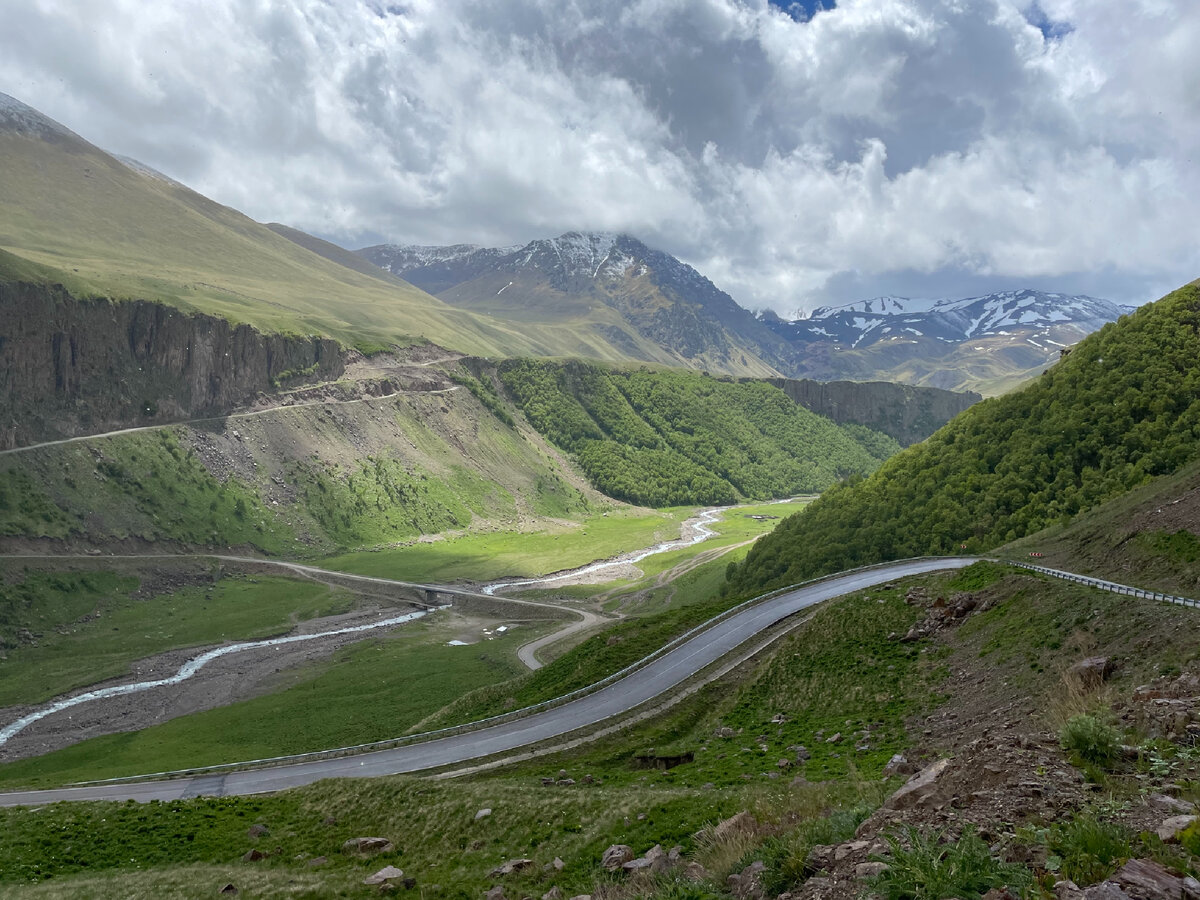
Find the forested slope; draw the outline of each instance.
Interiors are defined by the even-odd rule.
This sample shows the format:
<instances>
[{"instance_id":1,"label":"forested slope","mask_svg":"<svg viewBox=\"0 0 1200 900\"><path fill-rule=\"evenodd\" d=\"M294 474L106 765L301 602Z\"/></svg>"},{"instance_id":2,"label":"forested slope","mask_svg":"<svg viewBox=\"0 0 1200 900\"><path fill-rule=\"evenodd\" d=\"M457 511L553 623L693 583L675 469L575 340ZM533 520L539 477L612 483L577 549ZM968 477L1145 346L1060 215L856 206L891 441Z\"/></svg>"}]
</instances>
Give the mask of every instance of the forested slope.
<instances>
[{"instance_id":1,"label":"forested slope","mask_svg":"<svg viewBox=\"0 0 1200 900\"><path fill-rule=\"evenodd\" d=\"M740 498L763 499L823 489L840 477L869 473L899 448L894 439L861 426L840 426L797 405L778 388L764 382L735 383L688 372L617 371L579 362L562 363L513 359L500 365L500 380L532 426L557 445L573 454L595 487L614 498L652 506L731 503Z\"/></svg>"},{"instance_id":2,"label":"forested slope","mask_svg":"<svg viewBox=\"0 0 1200 900\"><path fill-rule=\"evenodd\" d=\"M732 589L752 591L859 564L930 553L985 550L1064 519L1200 457L1200 285L1190 284L1100 330L1077 345L1072 353L1023 390L975 405L925 441L892 458L867 480L841 484L760 541L731 577Z\"/></svg>"}]
</instances>

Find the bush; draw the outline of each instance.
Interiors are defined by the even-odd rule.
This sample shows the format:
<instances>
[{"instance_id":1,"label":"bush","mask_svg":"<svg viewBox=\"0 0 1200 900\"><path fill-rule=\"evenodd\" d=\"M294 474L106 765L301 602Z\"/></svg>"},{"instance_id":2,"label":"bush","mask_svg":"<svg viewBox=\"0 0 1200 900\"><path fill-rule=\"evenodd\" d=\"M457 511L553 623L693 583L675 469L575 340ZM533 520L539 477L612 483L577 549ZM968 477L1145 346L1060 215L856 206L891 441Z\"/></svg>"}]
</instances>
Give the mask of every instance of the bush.
<instances>
[{"instance_id":1,"label":"bush","mask_svg":"<svg viewBox=\"0 0 1200 900\"><path fill-rule=\"evenodd\" d=\"M738 867L748 864L759 857L767 867L762 876L763 887L772 895L799 887L807 875L806 864L809 853L815 845L840 843L852 838L857 828L873 811L871 807L860 806L849 809L836 811L827 816L803 822L789 833L768 840L760 851L748 855L739 862Z\"/></svg>"},{"instance_id":2,"label":"bush","mask_svg":"<svg viewBox=\"0 0 1200 900\"><path fill-rule=\"evenodd\" d=\"M1048 832L1046 842L1050 852L1061 859L1061 874L1081 885L1093 884L1104 880L1132 855L1131 835L1118 824L1101 822L1090 816L1082 816L1069 822L1052 827Z\"/></svg>"},{"instance_id":3,"label":"bush","mask_svg":"<svg viewBox=\"0 0 1200 900\"><path fill-rule=\"evenodd\" d=\"M928 836L913 826L907 826L903 840L892 835L884 836L890 847L890 858L879 860L888 863L889 868L872 881L872 887L887 900L938 900L949 897L977 900L990 889L1006 887L1018 895L1031 880L1028 871L1018 864L1006 863L992 857L988 847L973 830L965 830L955 843L942 843L943 831Z\"/></svg>"},{"instance_id":4,"label":"bush","mask_svg":"<svg viewBox=\"0 0 1200 900\"><path fill-rule=\"evenodd\" d=\"M1109 768L1116 762L1121 752L1121 735L1118 730L1095 716L1087 714L1082 714L1071 717L1063 727L1060 734L1061 747L1075 756L1078 762Z\"/></svg>"}]
</instances>

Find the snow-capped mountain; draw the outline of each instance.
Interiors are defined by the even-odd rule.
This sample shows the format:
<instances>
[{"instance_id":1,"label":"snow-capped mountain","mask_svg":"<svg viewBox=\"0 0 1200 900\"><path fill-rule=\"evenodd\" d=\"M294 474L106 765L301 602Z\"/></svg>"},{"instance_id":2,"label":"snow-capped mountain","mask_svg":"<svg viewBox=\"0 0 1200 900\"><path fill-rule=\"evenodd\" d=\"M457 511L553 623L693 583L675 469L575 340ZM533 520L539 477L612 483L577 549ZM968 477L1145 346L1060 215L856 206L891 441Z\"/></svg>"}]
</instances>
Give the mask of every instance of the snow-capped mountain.
<instances>
[{"instance_id":1,"label":"snow-capped mountain","mask_svg":"<svg viewBox=\"0 0 1200 900\"><path fill-rule=\"evenodd\" d=\"M958 343L982 337L1013 337L1039 347L1068 345L1131 310L1105 300L1084 295L1070 295L1029 290L1018 290L960 299L918 300L896 297L882 297L843 306L819 308L805 318L790 321L764 319L768 327L791 342L833 342L839 349L866 347L878 342L930 338L947 343Z\"/></svg>"},{"instance_id":2,"label":"snow-capped mountain","mask_svg":"<svg viewBox=\"0 0 1200 900\"><path fill-rule=\"evenodd\" d=\"M558 237L535 240L517 248L485 248L468 245L429 247L386 245L365 248L357 252L375 264L450 303L507 318L557 320L592 318L657 344L693 364L766 372L787 372L787 345L762 323L692 267L625 234L602 232L569 232Z\"/></svg>"},{"instance_id":3,"label":"snow-capped mountain","mask_svg":"<svg viewBox=\"0 0 1200 900\"><path fill-rule=\"evenodd\" d=\"M382 268L432 293L438 293L451 284L461 284L486 273L536 273L559 290L568 291L621 278L638 263L651 264L677 281L689 283L693 288L717 289L691 267L668 255L652 249L628 235L603 232L569 232L556 238L538 239L518 247L489 248L466 244L437 247L406 245L382 245L364 248L357 252Z\"/></svg>"},{"instance_id":4,"label":"snow-capped mountain","mask_svg":"<svg viewBox=\"0 0 1200 900\"><path fill-rule=\"evenodd\" d=\"M946 388L999 393L1040 372L1058 358L1059 351L1133 309L1094 297L1028 290L1016 290L960 299L915 299L887 296L836 307L823 307L802 318L788 321L770 313L760 314L760 321L792 346L798 374L819 379L893 380Z\"/></svg>"}]
</instances>

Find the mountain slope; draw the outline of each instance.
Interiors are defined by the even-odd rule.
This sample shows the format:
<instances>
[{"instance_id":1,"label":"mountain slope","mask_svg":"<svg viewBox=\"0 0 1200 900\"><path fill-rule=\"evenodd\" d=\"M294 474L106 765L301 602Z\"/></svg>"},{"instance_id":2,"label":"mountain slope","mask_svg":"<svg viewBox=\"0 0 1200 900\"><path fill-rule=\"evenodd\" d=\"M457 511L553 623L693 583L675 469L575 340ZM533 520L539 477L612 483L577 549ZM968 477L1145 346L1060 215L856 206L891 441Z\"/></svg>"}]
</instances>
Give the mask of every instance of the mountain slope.
<instances>
[{"instance_id":1,"label":"mountain slope","mask_svg":"<svg viewBox=\"0 0 1200 900\"><path fill-rule=\"evenodd\" d=\"M813 378L878 378L952 389L972 388L993 395L1037 374L1058 357L1059 351L1132 310L1095 297L1018 290L954 300L918 300L884 296L844 306L819 308L805 318L787 322L768 313L762 316L763 323L793 346L800 369Z\"/></svg>"},{"instance_id":2,"label":"mountain slope","mask_svg":"<svg viewBox=\"0 0 1200 900\"><path fill-rule=\"evenodd\" d=\"M637 343L646 342L665 349L678 364L751 376L769 375L791 370L786 344L693 268L624 234L570 232L557 238L537 240L518 248L375 246L358 251L368 259L460 308L486 312L495 317L527 322L587 320L598 315L635 338L627 350L631 355L638 353Z\"/></svg>"},{"instance_id":3,"label":"mountain slope","mask_svg":"<svg viewBox=\"0 0 1200 900\"><path fill-rule=\"evenodd\" d=\"M1069 356L1023 390L976 405L925 441L892 458L870 479L833 490L757 544L732 581L735 589L750 591L861 563L931 553L988 549L1064 519L1157 476L1170 473L1200 456L1200 289L1193 283L1084 339Z\"/></svg>"},{"instance_id":4,"label":"mountain slope","mask_svg":"<svg viewBox=\"0 0 1200 900\"><path fill-rule=\"evenodd\" d=\"M899 448L895 440L861 426L839 426L790 400L779 388L760 381L736 383L685 372L622 372L581 363L561 364L529 360L510 360L500 364L500 380L530 423L551 442L573 454L595 487L613 497L642 505L728 504L742 498L768 499L821 490L840 475L869 473Z\"/></svg>"},{"instance_id":5,"label":"mountain slope","mask_svg":"<svg viewBox=\"0 0 1200 900\"><path fill-rule=\"evenodd\" d=\"M458 308L404 282L364 273L356 261L352 268L323 242L282 229L282 235L141 165L118 160L20 101L0 94L0 246L22 262L12 267L0 259L0 280L17 280L40 266L43 282L64 284L74 295L149 299L251 325L268 332L312 334L335 338L344 346L407 343L423 338L460 351L485 355L579 356L616 361L631 358L666 363L682 361L625 325L616 313L566 321L517 322ZM768 366L737 366L738 373Z\"/></svg>"}]
</instances>

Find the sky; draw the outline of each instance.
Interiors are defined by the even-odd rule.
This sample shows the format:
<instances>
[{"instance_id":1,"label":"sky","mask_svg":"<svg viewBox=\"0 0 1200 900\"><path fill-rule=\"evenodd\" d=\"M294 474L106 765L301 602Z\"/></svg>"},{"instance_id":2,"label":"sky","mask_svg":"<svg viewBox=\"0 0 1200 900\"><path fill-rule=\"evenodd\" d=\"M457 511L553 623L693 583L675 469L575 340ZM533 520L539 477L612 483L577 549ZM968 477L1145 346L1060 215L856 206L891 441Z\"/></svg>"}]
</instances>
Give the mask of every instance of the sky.
<instances>
[{"instance_id":1,"label":"sky","mask_svg":"<svg viewBox=\"0 0 1200 900\"><path fill-rule=\"evenodd\" d=\"M353 248L381 242L505 246L575 230L622 231L691 263L746 307L789 313L881 295L956 297L1021 287L1088 293L1126 303L1143 303L1199 276L1200 3L1189 0L588 0L0 0L0 87L107 150L131 156L260 221L281 221Z\"/></svg>"}]
</instances>

